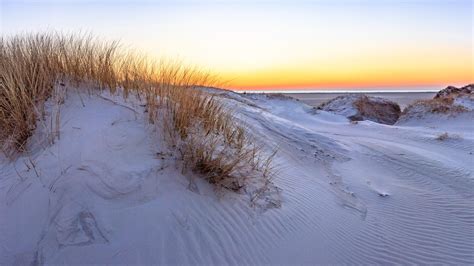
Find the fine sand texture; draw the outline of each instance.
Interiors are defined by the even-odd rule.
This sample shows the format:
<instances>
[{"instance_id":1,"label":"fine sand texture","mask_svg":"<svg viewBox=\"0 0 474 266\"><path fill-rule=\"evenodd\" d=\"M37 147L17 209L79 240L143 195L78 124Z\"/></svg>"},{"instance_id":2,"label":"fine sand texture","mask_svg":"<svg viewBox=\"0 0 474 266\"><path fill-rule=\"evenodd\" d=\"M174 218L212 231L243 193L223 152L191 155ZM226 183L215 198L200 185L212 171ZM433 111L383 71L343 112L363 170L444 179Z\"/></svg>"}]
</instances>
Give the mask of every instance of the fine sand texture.
<instances>
[{"instance_id":1,"label":"fine sand texture","mask_svg":"<svg viewBox=\"0 0 474 266\"><path fill-rule=\"evenodd\" d=\"M160 134L159 125L148 125L143 102L137 99L97 92L88 94L70 89L61 108L59 137L52 143L44 142L40 126L31 139L31 150L13 160L0 157L0 265L83 265L87 264L168 265L263 265L330 264L334 265L441 264L465 265L474 263L474 124L472 114L439 121L434 117L428 127L414 123L390 126L368 121L352 123L345 117L314 109L300 101L286 98L208 90L227 106L264 149L270 153L277 148L273 163L276 171L272 181L280 193L267 200L280 204L255 205L242 193L217 189L203 179L181 171L177 157L172 154ZM46 122L53 112L46 109Z\"/></svg>"}]
</instances>

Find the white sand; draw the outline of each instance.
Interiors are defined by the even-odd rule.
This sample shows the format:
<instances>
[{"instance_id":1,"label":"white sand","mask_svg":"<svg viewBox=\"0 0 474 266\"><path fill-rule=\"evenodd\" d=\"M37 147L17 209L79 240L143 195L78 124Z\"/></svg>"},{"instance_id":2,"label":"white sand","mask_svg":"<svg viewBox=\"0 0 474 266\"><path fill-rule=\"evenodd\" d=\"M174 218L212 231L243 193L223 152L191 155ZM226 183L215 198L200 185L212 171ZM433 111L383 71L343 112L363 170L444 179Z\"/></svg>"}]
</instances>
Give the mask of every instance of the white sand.
<instances>
[{"instance_id":1,"label":"white sand","mask_svg":"<svg viewBox=\"0 0 474 266\"><path fill-rule=\"evenodd\" d=\"M474 125L472 117L462 117L465 126L450 126L450 120L434 121L428 126L405 125L389 126L369 122L349 123L346 118L324 112L313 114L310 107L292 100L270 99L264 96L239 95L226 93L222 100L235 110L236 116L249 126L252 133L270 147L279 146L279 152L275 158L278 174L273 181L281 190L282 207L264 210L251 207L246 196L235 193L216 194L210 185L200 180L196 180L197 191L188 189L189 179L181 174L172 155L157 156L157 152L168 152L158 130L148 125L138 100L122 101L119 96L102 95L123 105L118 105L98 97L82 95L85 108L76 92L69 94L62 108L60 138L52 145L32 143L32 152L9 164L4 158L0 165L0 264L10 265L41 264L218 264L376 264L409 263L474 264ZM437 140L437 136L446 131L451 137L443 141ZM42 139L39 129L33 139Z\"/></svg>"}]
</instances>

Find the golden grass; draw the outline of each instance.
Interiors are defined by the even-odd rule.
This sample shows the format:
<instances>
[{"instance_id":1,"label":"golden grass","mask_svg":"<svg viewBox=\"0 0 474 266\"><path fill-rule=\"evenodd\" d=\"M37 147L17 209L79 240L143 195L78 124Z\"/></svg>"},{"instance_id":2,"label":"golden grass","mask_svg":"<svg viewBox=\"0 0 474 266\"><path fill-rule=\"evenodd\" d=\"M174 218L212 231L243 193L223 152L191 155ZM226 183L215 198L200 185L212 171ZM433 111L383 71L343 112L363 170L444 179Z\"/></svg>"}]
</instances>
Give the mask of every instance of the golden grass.
<instances>
[{"instance_id":1,"label":"golden grass","mask_svg":"<svg viewBox=\"0 0 474 266\"><path fill-rule=\"evenodd\" d=\"M466 112L467 110L465 107L455 104L454 101L455 100L454 96L446 96L442 97L424 100L418 100L408 106L404 109L403 114L407 114L413 109L420 106L425 108L428 112L432 113L451 114L456 114Z\"/></svg>"},{"instance_id":2,"label":"golden grass","mask_svg":"<svg viewBox=\"0 0 474 266\"><path fill-rule=\"evenodd\" d=\"M26 150L26 145L44 111L44 104L52 95L58 84L67 83L75 85L86 84L88 88L109 89L113 94L119 87L123 91L125 98L132 90L146 99L149 122L161 125L163 134L170 147L174 148L183 160L185 169L190 169L202 175L210 182L235 190L242 188L246 178L269 175L271 156L262 159L260 149L253 144L244 127L238 123L220 100L196 87L215 85L217 80L214 76L195 68L186 67L178 62L164 61L154 61L140 55L121 48L117 42L103 42L89 35L67 35L55 33L41 33L3 37L0 41L0 146L6 155Z\"/></svg>"},{"instance_id":3,"label":"golden grass","mask_svg":"<svg viewBox=\"0 0 474 266\"><path fill-rule=\"evenodd\" d=\"M357 109L360 115L350 118L357 120L364 120L364 118L375 121L380 123L392 125L397 121L401 113L401 110L398 104L390 101L382 101L384 102L372 101L367 95L363 95L352 103L356 109Z\"/></svg>"},{"instance_id":4,"label":"golden grass","mask_svg":"<svg viewBox=\"0 0 474 266\"><path fill-rule=\"evenodd\" d=\"M112 63L117 45L113 43L101 43L86 35L71 35L67 36L55 34L34 34L30 35L15 36L8 38L2 37L0 41L0 129L0 143L3 151L9 151L13 148L23 150L27 140L36 126L36 121L41 114L44 102L50 97L54 87L59 81L81 82L94 81L98 86L103 87L115 88L117 83Z\"/></svg>"}]
</instances>

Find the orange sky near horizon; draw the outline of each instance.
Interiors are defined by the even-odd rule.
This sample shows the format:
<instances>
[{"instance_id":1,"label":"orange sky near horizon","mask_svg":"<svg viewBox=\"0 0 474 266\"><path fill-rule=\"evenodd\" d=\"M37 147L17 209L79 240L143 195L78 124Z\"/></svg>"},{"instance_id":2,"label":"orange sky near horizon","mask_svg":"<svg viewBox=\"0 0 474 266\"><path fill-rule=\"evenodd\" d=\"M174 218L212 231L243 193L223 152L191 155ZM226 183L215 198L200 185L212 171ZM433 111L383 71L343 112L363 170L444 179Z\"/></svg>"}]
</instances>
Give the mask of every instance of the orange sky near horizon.
<instances>
[{"instance_id":1,"label":"orange sky near horizon","mask_svg":"<svg viewBox=\"0 0 474 266\"><path fill-rule=\"evenodd\" d=\"M444 58L432 54L416 55L410 55L410 53L373 56L361 56L358 61L355 57L345 62L334 62L330 64L324 64L310 63L277 68L268 68L251 71L243 70L221 74L226 86L233 89L242 90L261 90L267 88L283 89L316 88L397 87L420 87L427 86L464 85L474 82L473 59L468 57L469 51L455 51L451 53L446 52Z\"/></svg>"},{"instance_id":2,"label":"orange sky near horizon","mask_svg":"<svg viewBox=\"0 0 474 266\"><path fill-rule=\"evenodd\" d=\"M299 65L277 68L272 68L250 71L243 71L232 73L220 73L226 87L238 90L260 90L268 88L281 89L315 88L336 88L399 87L422 87L455 85L459 86L474 83L474 73L471 58L457 58L463 61L457 61L444 58L444 62L440 62L440 58L433 59L427 58L410 58L400 62L379 62L367 62L363 64L352 63L329 65Z\"/></svg>"},{"instance_id":3,"label":"orange sky near horizon","mask_svg":"<svg viewBox=\"0 0 474 266\"><path fill-rule=\"evenodd\" d=\"M126 0L62 0L25 0L19 1L3 0L0 5L0 27L2 34L13 34L26 31L56 30L68 32L90 32L107 40L119 40L127 47L131 47L157 58L179 58L186 63L204 68L221 77L224 87L239 90L345 88L375 88L388 87L399 88L431 86L462 85L474 82L474 63L473 2L469 0L239 0L228 1L216 0L142 0L138 2Z\"/></svg>"}]
</instances>

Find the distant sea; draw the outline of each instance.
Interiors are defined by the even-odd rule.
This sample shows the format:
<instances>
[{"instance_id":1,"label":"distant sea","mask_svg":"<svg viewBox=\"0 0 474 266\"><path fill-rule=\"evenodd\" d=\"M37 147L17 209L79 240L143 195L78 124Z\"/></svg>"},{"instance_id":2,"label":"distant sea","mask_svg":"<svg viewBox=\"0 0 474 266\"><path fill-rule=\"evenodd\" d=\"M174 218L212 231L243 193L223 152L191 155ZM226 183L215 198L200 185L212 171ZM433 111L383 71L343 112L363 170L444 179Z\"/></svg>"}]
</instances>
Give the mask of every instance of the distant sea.
<instances>
[{"instance_id":1,"label":"distant sea","mask_svg":"<svg viewBox=\"0 0 474 266\"><path fill-rule=\"evenodd\" d=\"M417 86L415 87L380 87L360 88L362 87L354 88L300 88L296 89L288 88L289 89L281 88L275 89L271 88L259 90L236 90L236 92L243 93L279 93L290 94L297 93L295 94L308 93L401 93L408 92L406 93L417 92L436 92L448 86Z\"/></svg>"},{"instance_id":2,"label":"distant sea","mask_svg":"<svg viewBox=\"0 0 474 266\"><path fill-rule=\"evenodd\" d=\"M412 87L390 88L366 88L362 89L358 88L350 89L346 88L336 89L333 88L329 89L309 89L287 90L280 90L282 89L274 90L244 91L238 91L236 92L259 93L280 93L297 99L311 106L317 106L336 97L350 93L363 93L369 96L380 97L396 102L403 108L417 100L430 99L440 90L447 86L442 87Z\"/></svg>"}]
</instances>

